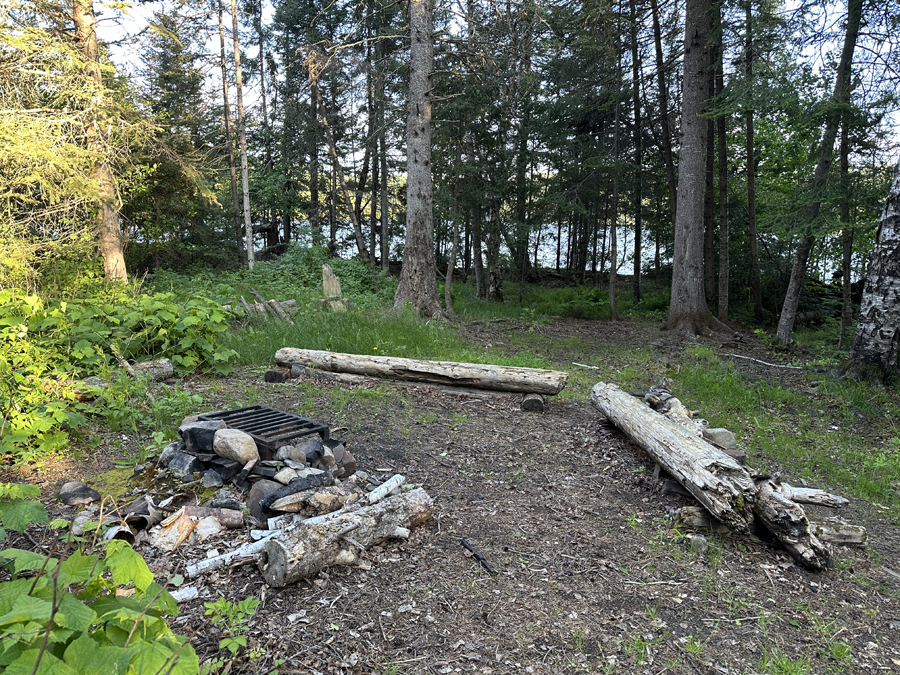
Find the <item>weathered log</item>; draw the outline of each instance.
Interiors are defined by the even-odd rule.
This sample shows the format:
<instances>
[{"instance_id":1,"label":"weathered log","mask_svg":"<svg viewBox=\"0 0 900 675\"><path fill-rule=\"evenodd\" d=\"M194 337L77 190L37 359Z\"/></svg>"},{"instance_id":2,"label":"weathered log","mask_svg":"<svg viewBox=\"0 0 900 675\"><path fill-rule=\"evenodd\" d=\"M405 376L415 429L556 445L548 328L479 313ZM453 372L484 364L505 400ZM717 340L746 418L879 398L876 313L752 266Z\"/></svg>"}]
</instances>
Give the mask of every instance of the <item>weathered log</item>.
<instances>
[{"instance_id":1,"label":"weathered log","mask_svg":"<svg viewBox=\"0 0 900 675\"><path fill-rule=\"evenodd\" d=\"M165 380L174 377L174 367L172 361L167 358L147 361L131 364L133 374L140 375L144 375L154 380Z\"/></svg>"},{"instance_id":2,"label":"weathered log","mask_svg":"<svg viewBox=\"0 0 900 675\"><path fill-rule=\"evenodd\" d=\"M240 296L240 301L244 308L245 312L247 318L250 319L254 318L257 314L257 313L246 300L244 296Z\"/></svg>"},{"instance_id":3,"label":"weathered log","mask_svg":"<svg viewBox=\"0 0 900 675\"><path fill-rule=\"evenodd\" d=\"M814 533L802 507L784 496L770 480L764 480L758 486L759 490L754 510L767 529L778 538L793 556L805 566L814 570L822 570L831 567L831 555L829 550Z\"/></svg>"},{"instance_id":4,"label":"weathered log","mask_svg":"<svg viewBox=\"0 0 900 675\"><path fill-rule=\"evenodd\" d=\"M788 499L796 503L817 505L824 506L831 508L840 508L847 505L850 501L845 498L831 494L819 489L794 487L786 483L782 482L778 486L778 491Z\"/></svg>"},{"instance_id":5,"label":"weathered log","mask_svg":"<svg viewBox=\"0 0 900 675\"><path fill-rule=\"evenodd\" d=\"M275 354L276 363L283 366L301 365L331 372L339 372L373 376L383 378L438 384L459 385L482 389L556 395L562 390L568 379L568 373L560 371L492 365L420 360L395 357L344 354L332 352L291 348L281 348Z\"/></svg>"},{"instance_id":6,"label":"weathered log","mask_svg":"<svg viewBox=\"0 0 900 675\"><path fill-rule=\"evenodd\" d=\"M291 325L294 325L294 323L287 314L285 310L274 300L269 299L268 304L281 319Z\"/></svg>"},{"instance_id":7,"label":"weathered log","mask_svg":"<svg viewBox=\"0 0 900 675\"><path fill-rule=\"evenodd\" d=\"M521 404L521 408L526 411L533 412L544 412L544 402L543 397L539 394L530 393L532 394L525 394Z\"/></svg>"},{"instance_id":8,"label":"weathered log","mask_svg":"<svg viewBox=\"0 0 900 675\"><path fill-rule=\"evenodd\" d=\"M426 522L432 515L433 501L423 489L419 488L400 495L390 497L377 504L339 515L325 522L314 524L300 523L280 531L273 537L267 540L258 560L259 567L267 583L274 587L281 587L311 576L332 565L352 565L359 561L359 552L388 538L408 538L411 528Z\"/></svg>"},{"instance_id":9,"label":"weathered log","mask_svg":"<svg viewBox=\"0 0 900 675\"><path fill-rule=\"evenodd\" d=\"M303 478L296 478L292 480L285 486L267 495L258 502L262 510L268 509L277 501L287 496L314 488L334 485L334 478L331 473L325 472L324 473L312 474Z\"/></svg>"},{"instance_id":10,"label":"weathered log","mask_svg":"<svg viewBox=\"0 0 900 675\"><path fill-rule=\"evenodd\" d=\"M867 531L865 527L854 525L836 517L832 517L817 521L810 521L811 530L820 540L831 544L863 546L867 540Z\"/></svg>"},{"instance_id":11,"label":"weathered log","mask_svg":"<svg viewBox=\"0 0 900 675\"><path fill-rule=\"evenodd\" d=\"M186 571L189 578L194 578L200 575L227 564L237 558L249 557L253 556L262 551L268 540L275 536L278 532L277 531L270 534L265 538L254 542L249 542L233 550L214 557L205 559L186 567Z\"/></svg>"},{"instance_id":12,"label":"weathered log","mask_svg":"<svg viewBox=\"0 0 900 675\"><path fill-rule=\"evenodd\" d=\"M756 498L757 488L750 474L735 460L704 441L682 425L652 410L639 400L616 387L601 382L593 387L591 397L592 404L643 449L717 518L731 529L743 533L748 532L753 519L753 504Z\"/></svg>"}]
</instances>

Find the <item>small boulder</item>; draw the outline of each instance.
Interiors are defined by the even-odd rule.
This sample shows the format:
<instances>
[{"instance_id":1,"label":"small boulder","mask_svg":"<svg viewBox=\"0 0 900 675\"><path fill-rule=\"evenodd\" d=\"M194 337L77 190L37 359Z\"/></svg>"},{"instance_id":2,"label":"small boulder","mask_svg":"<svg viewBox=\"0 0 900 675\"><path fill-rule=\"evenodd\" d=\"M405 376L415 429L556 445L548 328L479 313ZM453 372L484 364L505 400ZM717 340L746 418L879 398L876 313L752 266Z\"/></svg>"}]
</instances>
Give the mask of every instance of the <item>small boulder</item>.
<instances>
[{"instance_id":1,"label":"small boulder","mask_svg":"<svg viewBox=\"0 0 900 675\"><path fill-rule=\"evenodd\" d=\"M271 370L264 373L264 381L267 383L282 383L286 380L284 375L281 371Z\"/></svg>"},{"instance_id":2,"label":"small boulder","mask_svg":"<svg viewBox=\"0 0 900 675\"><path fill-rule=\"evenodd\" d=\"M291 468L285 468L275 474L273 478L276 481L286 486L292 480L298 477L297 471Z\"/></svg>"},{"instance_id":3,"label":"small boulder","mask_svg":"<svg viewBox=\"0 0 900 675\"><path fill-rule=\"evenodd\" d=\"M215 432L212 448L215 453L222 457L245 465L248 461L259 460L260 456L255 442L250 435L239 430L222 428Z\"/></svg>"},{"instance_id":4,"label":"small boulder","mask_svg":"<svg viewBox=\"0 0 900 675\"><path fill-rule=\"evenodd\" d=\"M157 461L157 467L167 467L176 452L184 452L186 449L186 444L182 441L173 441L166 446L162 451Z\"/></svg>"},{"instance_id":5,"label":"small boulder","mask_svg":"<svg viewBox=\"0 0 900 675\"><path fill-rule=\"evenodd\" d=\"M181 425L178 430L185 443L189 452L209 452L214 451L214 438L217 431L225 429L226 425L224 421L220 420L198 420Z\"/></svg>"},{"instance_id":6,"label":"small boulder","mask_svg":"<svg viewBox=\"0 0 900 675\"><path fill-rule=\"evenodd\" d=\"M725 449L735 449L737 446L735 436L730 430L723 428L711 428L707 427L702 429L702 434L704 438Z\"/></svg>"},{"instance_id":7,"label":"small boulder","mask_svg":"<svg viewBox=\"0 0 900 675\"><path fill-rule=\"evenodd\" d=\"M321 458L323 450L323 443L321 437L317 435L312 435L295 442L294 447L303 452L307 462L312 462L317 461Z\"/></svg>"},{"instance_id":8,"label":"small boulder","mask_svg":"<svg viewBox=\"0 0 900 675\"><path fill-rule=\"evenodd\" d=\"M203 470L205 468L203 463L194 456L183 452L176 451L170 459L167 466L170 472L177 478L183 478L191 476L194 472Z\"/></svg>"},{"instance_id":9,"label":"small boulder","mask_svg":"<svg viewBox=\"0 0 900 675\"><path fill-rule=\"evenodd\" d=\"M319 465L326 470L331 469L336 463L335 457L331 449L324 446L322 455L319 461Z\"/></svg>"},{"instance_id":10,"label":"small boulder","mask_svg":"<svg viewBox=\"0 0 900 675\"><path fill-rule=\"evenodd\" d=\"M307 462L307 458L303 450L291 445L279 447L275 455L275 459L280 461L289 460L299 463L304 464Z\"/></svg>"},{"instance_id":11,"label":"small boulder","mask_svg":"<svg viewBox=\"0 0 900 675\"><path fill-rule=\"evenodd\" d=\"M67 506L84 505L100 500L101 496L99 492L78 481L72 481L66 483L62 486L58 495L59 499Z\"/></svg>"},{"instance_id":12,"label":"small boulder","mask_svg":"<svg viewBox=\"0 0 900 675\"><path fill-rule=\"evenodd\" d=\"M210 467L216 471L221 476L223 481L227 481L240 473L242 469L242 465L240 463L220 457L216 456L210 462Z\"/></svg>"}]
</instances>

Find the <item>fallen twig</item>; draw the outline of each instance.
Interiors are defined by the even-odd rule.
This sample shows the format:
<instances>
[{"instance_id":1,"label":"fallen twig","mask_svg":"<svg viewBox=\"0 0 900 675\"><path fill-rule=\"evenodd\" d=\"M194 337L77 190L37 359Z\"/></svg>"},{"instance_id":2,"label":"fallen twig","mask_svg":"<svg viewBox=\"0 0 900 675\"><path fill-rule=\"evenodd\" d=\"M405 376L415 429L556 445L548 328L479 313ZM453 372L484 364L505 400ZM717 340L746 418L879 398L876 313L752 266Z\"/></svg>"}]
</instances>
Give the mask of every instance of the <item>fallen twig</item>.
<instances>
[{"instance_id":1,"label":"fallen twig","mask_svg":"<svg viewBox=\"0 0 900 675\"><path fill-rule=\"evenodd\" d=\"M771 363L750 357L735 354L731 353L727 353L722 356L728 356L741 359L747 360L767 366L787 369L791 369L802 370L804 367L778 364Z\"/></svg>"},{"instance_id":2,"label":"fallen twig","mask_svg":"<svg viewBox=\"0 0 900 675\"><path fill-rule=\"evenodd\" d=\"M496 570L491 566L483 555L479 552L465 539L461 539L460 544L472 553L476 560L491 574L495 574Z\"/></svg>"}]
</instances>

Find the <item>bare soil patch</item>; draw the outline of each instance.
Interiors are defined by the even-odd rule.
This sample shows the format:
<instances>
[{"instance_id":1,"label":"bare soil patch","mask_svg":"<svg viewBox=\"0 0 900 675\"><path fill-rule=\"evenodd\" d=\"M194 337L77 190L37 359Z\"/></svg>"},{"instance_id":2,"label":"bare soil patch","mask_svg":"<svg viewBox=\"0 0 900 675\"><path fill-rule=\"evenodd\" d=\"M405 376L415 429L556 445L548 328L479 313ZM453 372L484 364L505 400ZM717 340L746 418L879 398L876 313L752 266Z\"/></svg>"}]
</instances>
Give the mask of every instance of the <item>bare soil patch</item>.
<instances>
[{"instance_id":1,"label":"bare soil patch","mask_svg":"<svg viewBox=\"0 0 900 675\"><path fill-rule=\"evenodd\" d=\"M709 535L710 551L697 554L671 525L667 512L691 502L679 495L662 495L647 458L591 407L586 389L538 414L520 411L518 397L477 398L383 385L334 391L334 385L263 384L262 373L247 369L223 381L200 382L208 409L259 402L329 424L369 473L401 473L427 490L436 502L435 516L408 539L367 551L362 567L330 569L316 578L284 589L270 589L252 564L223 570L199 581L201 598L183 604L172 628L190 637L202 661L217 655L220 632L204 616L203 603L223 596L235 602L251 595L263 601L247 635L265 654L255 666L242 661L239 672L266 672L275 659L285 659L281 673L680 673L833 673L900 672L900 575L893 570L900 548L897 526L879 508L854 500L844 517L869 527L870 549L836 549L836 568L816 575L797 567L777 544L744 538ZM683 348L648 321L616 322L558 321L544 325L480 325L468 327L473 339L518 350L523 332L561 369L595 357L651 344L663 364ZM141 551L162 578L205 555L200 548L182 548L164 557L150 548ZM803 372L769 368L749 361L736 366L794 387L810 386ZM747 336L722 349L771 361ZM459 543L464 538L497 570L492 575ZM87 475L102 468L102 463L66 467L66 480L76 468ZM47 495L60 473L26 475L44 480ZM782 657L807 670L777 670ZM227 550L227 539L210 542Z\"/></svg>"}]
</instances>

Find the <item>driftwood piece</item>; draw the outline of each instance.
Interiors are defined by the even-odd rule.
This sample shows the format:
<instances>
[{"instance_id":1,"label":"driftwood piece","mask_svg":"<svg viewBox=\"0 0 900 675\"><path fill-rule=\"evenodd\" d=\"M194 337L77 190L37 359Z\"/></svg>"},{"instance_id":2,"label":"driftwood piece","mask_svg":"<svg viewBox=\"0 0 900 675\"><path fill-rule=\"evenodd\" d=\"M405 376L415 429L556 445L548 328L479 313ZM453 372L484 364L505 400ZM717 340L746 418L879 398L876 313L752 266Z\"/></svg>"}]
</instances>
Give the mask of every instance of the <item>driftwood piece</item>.
<instances>
[{"instance_id":1,"label":"driftwood piece","mask_svg":"<svg viewBox=\"0 0 900 675\"><path fill-rule=\"evenodd\" d=\"M251 288L251 294L257 299L257 306L260 310L261 314L265 316L267 314L278 319L278 316L274 309L268 305L268 304L258 291L254 288Z\"/></svg>"},{"instance_id":2,"label":"driftwood piece","mask_svg":"<svg viewBox=\"0 0 900 675\"><path fill-rule=\"evenodd\" d=\"M753 504L756 498L757 488L751 476L737 461L705 442L685 427L655 412L639 400L616 387L601 382L593 387L591 397L592 404L643 449L715 516L732 530L747 533L753 520Z\"/></svg>"},{"instance_id":3,"label":"driftwood piece","mask_svg":"<svg viewBox=\"0 0 900 675\"><path fill-rule=\"evenodd\" d=\"M256 315L256 311L254 309L246 300L244 296L240 296L240 301L243 307L244 307L245 313L248 319L252 319Z\"/></svg>"},{"instance_id":4,"label":"driftwood piece","mask_svg":"<svg viewBox=\"0 0 900 675\"><path fill-rule=\"evenodd\" d=\"M281 531L266 541L258 561L259 567L267 583L274 587L281 587L311 576L330 566L355 564L359 559L360 551L389 538L408 538L411 528L426 522L432 515L433 501L423 489L419 488L397 496L390 497L377 504L339 515L325 522L311 525L304 522Z\"/></svg>"},{"instance_id":5,"label":"driftwood piece","mask_svg":"<svg viewBox=\"0 0 900 675\"><path fill-rule=\"evenodd\" d=\"M283 348L276 351L275 360L278 365L285 366L301 365L331 372L347 373L434 384L459 385L482 389L554 395L562 390L568 379L568 373L550 370L492 365L421 360L393 357L345 354L325 351Z\"/></svg>"},{"instance_id":6,"label":"driftwood piece","mask_svg":"<svg viewBox=\"0 0 900 675\"><path fill-rule=\"evenodd\" d=\"M753 510L769 531L773 533L798 561L808 568L815 570L823 570L831 567L831 553L814 532L802 507L786 497L767 479L759 484L758 496Z\"/></svg>"}]
</instances>

